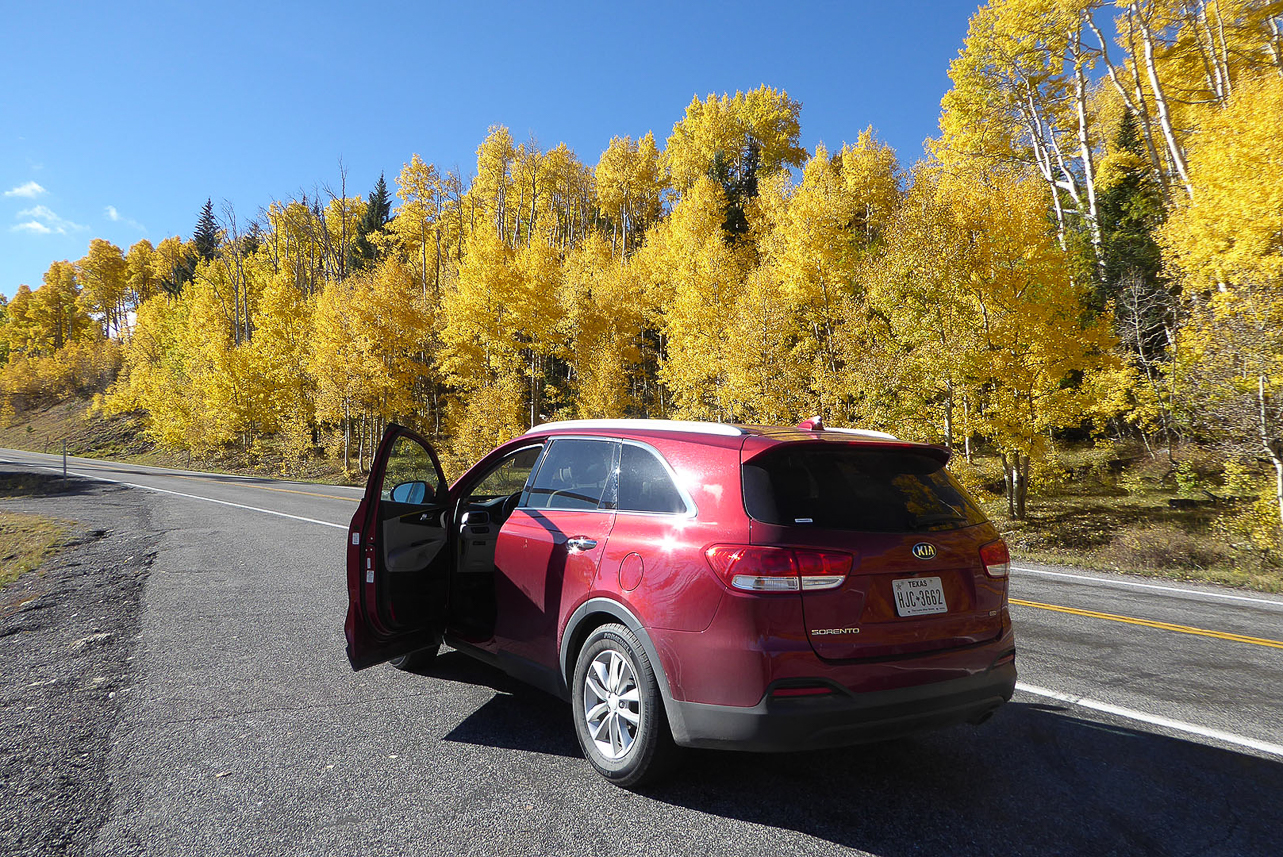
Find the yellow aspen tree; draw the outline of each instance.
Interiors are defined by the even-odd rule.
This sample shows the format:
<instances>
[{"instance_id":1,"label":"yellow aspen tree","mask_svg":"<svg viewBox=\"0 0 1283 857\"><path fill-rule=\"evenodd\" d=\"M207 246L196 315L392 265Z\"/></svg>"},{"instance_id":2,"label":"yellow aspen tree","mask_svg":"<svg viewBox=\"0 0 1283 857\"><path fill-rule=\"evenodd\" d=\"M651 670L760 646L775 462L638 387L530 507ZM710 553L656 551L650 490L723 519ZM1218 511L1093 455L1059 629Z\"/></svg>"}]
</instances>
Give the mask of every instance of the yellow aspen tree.
<instances>
[{"instance_id":1,"label":"yellow aspen tree","mask_svg":"<svg viewBox=\"0 0 1283 857\"><path fill-rule=\"evenodd\" d=\"M631 246L635 247L644 231L659 217L663 182L658 153L652 133L648 133L637 143L629 137L614 137L599 160L595 172L598 205L610 221L612 246L621 257L627 255Z\"/></svg>"},{"instance_id":2,"label":"yellow aspen tree","mask_svg":"<svg viewBox=\"0 0 1283 857\"><path fill-rule=\"evenodd\" d=\"M104 337L121 336L124 331L127 315L133 308L129 299L130 291L128 279L129 265L119 247L102 239L96 238L91 241L88 253L76 263L78 279L81 285L80 302L84 309L98 320Z\"/></svg>"},{"instance_id":3,"label":"yellow aspen tree","mask_svg":"<svg viewBox=\"0 0 1283 857\"><path fill-rule=\"evenodd\" d=\"M1047 185L1062 247L1068 247L1068 232L1081 228L1089 237L1097 268L1101 263L1100 233L1095 184L1095 150L1097 145L1088 111L1089 87L1087 77L1095 53L1085 45L1083 35L1094 4L1083 0L993 0L973 14L963 50L950 66L951 89L942 100L941 139L935 147L936 156L946 161L977 159L983 164L1022 165L1035 171Z\"/></svg>"},{"instance_id":4,"label":"yellow aspen tree","mask_svg":"<svg viewBox=\"0 0 1283 857\"><path fill-rule=\"evenodd\" d=\"M442 290L439 365L444 380L458 391L459 399L451 420L455 440L454 453L469 462L500 441L516 436L529 427L528 367L522 349L529 344L529 333L520 326L530 311L523 305L526 290L512 250L488 221L481 221L467 239L467 247L455 287Z\"/></svg>"},{"instance_id":5,"label":"yellow aspen tree","mask_svg":"<svg viewBox=\"0 0 1283 857\"><path fill-rule=\"evenodd\" d=\"M142 239L131 246L126 256L127 271L126 275L131 302L134 308L157 293L161 287L155 272L155 246L147 239Z\"/></svg>"},{"instance_id":6,"label":"yellow aspen tree","mask_svg":"<svg viewBox=\"0 0 1283 857\"><path fill-rule=\"evenodd\" d=\"M760 200L763 215L758 244L762 262L745 297L751 304L738 314L740 327L763 320L754 330L743 329L742 342L762 343L753 362L762 367L785 367L796 399L787 406L804 415L821 414L833 423L868 422L872 415L861 403L869 391L865 372L872 368L867 343L863 268L867 266L899 197L898 168L893 151L877 142L869 130L862 134L858 143L832 156L821 146L805 166L799 186L789 189L780 181L768 182ZM778 385L759 380L744 389L772 390L769 414L778 414L782 403ZM788 345L787 356L777 353L781 342Z\"/></svg>"},{"instance_id":7,"label":"yellow aspen tree","mask_svg":"<svg viewBox=\"0 0 1283 857\"><path fill-rule=\"evenodd\" d=\"M1183 280L1190 318L1181 336L1177 369L1193 392L1204 420L1200 432L1255 455L1265 454L1275 470L1274 486L1267 496L1279 526L1267 545L1276 551L1283 546L1283 241L1283 184L1279 180L1283 165L1279 141L1283 135L1283 77L1269 76L1256 81L1240 81L1227 108L1208 117L1201 126L1189 161L1192 196L1173 213L1161 236L1172 271Z\"/></svg>"},{"instance_id":8,"label":"yellow aspen tree","mask_svg":"<svg viewBox=\"0 0 1283 857\"><path fill-rule=\"evenodd\" d=\"M197 424L198 401L192 396L187 368L188 356L184 347L189 307L185 301L172 299L166 295L156 295L139 305L133 334L125 345L122 370L116 382L96 405L107 415L144 411L146 415L146 434L166 449L199 449L193 429Z\"/></svg>"},{"instance_id":9,"label":"yellow aspen tree","mask_svg":"<svg viewBox=\"0 0 1283 857\"><path fill-rule=\"evenodd\" d=\"M977 421L977 430L991 438L1002 454L1008 485L1009 512L1016 518L1025 517L1031 462L1043 455L1051 430L1079 423L1090 409L1091 375L1113 366L1114 337L1105 318L1092 319L1086 311L1087 288L1070 279L1063 254L1046 222L1046 188L1032 179L992 172L985 175L950 174L941 182L965 247L957 253L959 286L979 315L978 350L967 357L975 380L985 389L984 408Z\"/></svg>"},{"instance_id":10,"label":"yellow aspen tree","mask_svg":"<svg viewBox=\"0 0 1283 857\"><path fill-rule=\"evenodd\" d=\"M81 338L91 330L92 322L79 303L80 287L75 266L65 261L53 262L44 275L42 286L33 293L27 316L32 324L27 337L27 350L49 355L71 342Z\"/></svg>"},{"instance_id":11,"label":"yellow aspen tree","mask_svg":"<svg viewBox=\"0 0 1283 857\"><path fill-rule=\"evenodd\" d=\"M808 153L799 145L801 105L782 91L763 85L746 93L737 91L734 96L709 94L702 102L696 96L688 106L682 120L675 124L666 144L664 158L674 189L684 192L709 173L719 153L737 169L742 169L753 142L761 159L760 173L766 175L789 166L801 166Z\"/></svg>"},{"instance_id":12,"label":"yellow aspen tree","mask_svg":"<svg viewBox=\"0 0 1283 857\"><path fill-rule=\"evenodd\" d=\"M178 236L171 236L164 239L157 245L151 262L152 268L152 275L163 291L171 295L178 295L189 277L195 254Z\"/></svg>"},{"instance_id":13,"label":"yellow aspen tree","mask_svg":"<svg viewBox=\"0 0 1283 857\"><path fill-rule=\"evenodd\" d=\"M407 258L416 263L422 292L427 295L429 282L434 291L440 288L441 261L441 236L438 226L443 194L440 177L435 166L423 161L418 154L413 154L410 163L404 165L397 179L396 195L400 201L390 228L400 241Z\"/></svg>"},{"instance_id":14,"label":"yellow aspen tree","mask_svg":"<svg viewBox=\"0 0 1283 857\"><path fill-rule=\"evenodd\" d=\"M728 340L725 326L741 294L750 262L750 251L745 246L726 242L722 228L726 198L716 184L705 177L692 185L669 217L651 234L657 263L650 271L661 279L653 287L660 293L667 350L657 376L672 395L672 415L683 418L724 420L732 418L733 394L727 387L728 356L739 344Z\"/></svg>"},{"instance_id":15,"label":"yellow aspen tree","mask_svg":"<svg viewBox=\"0 0 1283 857\"><path fill-rule=\"evenodd\" d=\"M874 398L893 406L887 420L905 435L955 446L960 442L970 461L970 439L983 382L972 360L981 350L979 335L984 323L979 308L964 287L968 237L952 213L953 203L948 191L941 188L939 163L919 165L914 171L912 183L886 232L886 248L870 283L869 302L872 318L877 319L874 334L879 372L866 374L866 382L874 387Z\"/></svg>"},{"instance_id":16,"label":"yellow aspen tree","mask_svg":"<svg viewBox=\"0 0 1283 857\"><path fill-rule=\"evenodd\" d=\"M477 176L469 193L473 194L483 214L501 241L511 246L515 241L513 226L514 213L511 209L509 200L512 183L512 170L516 155L516 146L508 129L503 126L492 126L483 142L477 149Z\"/></svg>"},{"instance_id":17,"label":"yellow aspen tree","mask_svg":"<svg viewBox=\"0 0 1283 857\"><path fill-rule=\"evenodd\" d=\"M638 345L643 325L642 306L626 264L617 259L601 233L593 233L578 247L569 252L564 262L564 286L560 291L561 335L569 345L566 356L573 378L573 413L578 418L607 418L631 416L637 404L632 394L633 376L640 357Z\"/></svg>"},{"instance_id":18,"label":"yellow aspen tree","mask_svg":"<svg viewBox=\"0 0 1283 857\"><path fill-rule=\"evenodd\" d=\"M264 391L263 409L264 431L279 437L283 453L283 467L306 456L313 447L313 430L316 424L315 407L315 383L308 370L314 306L305 293L297 287L287 271L278 271L267 275L256 316L255 333L250 346L254 353L254 363L259 367Z\"/></svg>"},{"instance_id":19,"label":"yellow aspen tree","mask_svg":"<svg viewBox=\"0 0 1283 857\"><path fill-rule=\"evenodd\" d=\"M353 422L364 407L363 393L369 369L366 344L358 340L355 321L357 299L355 281L329 282L316 294L307 370L316 385L316 413L318 420L341 426L344 472L350 472L353 441Z\"/></svg>"}]
</instances>

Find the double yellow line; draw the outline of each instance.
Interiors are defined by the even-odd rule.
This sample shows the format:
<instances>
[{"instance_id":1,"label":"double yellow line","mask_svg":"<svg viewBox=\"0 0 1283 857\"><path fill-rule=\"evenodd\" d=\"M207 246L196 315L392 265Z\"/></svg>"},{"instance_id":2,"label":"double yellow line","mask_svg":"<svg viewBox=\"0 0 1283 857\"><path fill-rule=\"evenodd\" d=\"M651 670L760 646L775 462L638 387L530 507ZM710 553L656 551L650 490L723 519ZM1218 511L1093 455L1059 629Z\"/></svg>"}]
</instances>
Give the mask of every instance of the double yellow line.
<instances>
[{"instance_id":1,"label":"double yellow line","mask_svg":"<svg viewBox=\"0 0 1283 857\"><path fill-rule=\"evenodd\" d=\"M327 499L360 503L360 498L349 497L305 491L294 489L287 489L261 485L240 481L233 481L193 477L176 474L166 474L166 476L200 482L230 485L238 487L250 487L260 490L309 496Z\"/></svg>"},{"instance_id":2,"label":"double yellow line","mask_svg":"<svg viewBox=\"0 0 1283 857\"><path fill-rule=\"evenodd\" d=\"M1261 638L1150 620L1114 614L1068 607L1012 598L1009 603L1023 606L1092 618L1102 619L1158 629L1274 648L1283 649L1283 641Z\"/></svg>"}]
</instances>

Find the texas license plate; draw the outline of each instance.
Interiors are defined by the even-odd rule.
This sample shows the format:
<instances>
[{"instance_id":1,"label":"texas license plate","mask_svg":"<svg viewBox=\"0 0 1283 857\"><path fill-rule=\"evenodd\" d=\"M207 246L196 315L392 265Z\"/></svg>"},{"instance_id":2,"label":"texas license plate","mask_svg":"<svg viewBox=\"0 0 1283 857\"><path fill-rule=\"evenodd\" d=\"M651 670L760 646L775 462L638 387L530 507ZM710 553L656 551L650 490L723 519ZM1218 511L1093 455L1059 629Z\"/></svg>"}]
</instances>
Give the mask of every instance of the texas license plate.
<instances>
[{"instance_id":1,"label":"texas license plate","mask_svg":"<svg viewBox=\"0 0 1283 857\"><path fill-rule=\"evenodd\" d=\"M893 580L893 587L897 612L900 617L944 613L948 610L940 577L926 577Z\"/></svg>"}]
</instances>

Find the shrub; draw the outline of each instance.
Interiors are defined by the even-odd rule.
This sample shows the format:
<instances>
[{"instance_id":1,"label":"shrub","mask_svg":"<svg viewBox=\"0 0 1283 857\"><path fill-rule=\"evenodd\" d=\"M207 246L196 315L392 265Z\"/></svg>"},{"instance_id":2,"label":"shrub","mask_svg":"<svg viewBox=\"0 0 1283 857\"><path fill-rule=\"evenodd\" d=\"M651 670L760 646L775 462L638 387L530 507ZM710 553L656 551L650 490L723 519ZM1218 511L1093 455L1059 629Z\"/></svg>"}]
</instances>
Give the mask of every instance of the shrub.
<instances>
[{"instance_id":1,"label":"shrub","mask_svg":"<svg viewBox=\"0 0 1283 857\"><path fill-rule=\"evenodd\" d=\"M1102 552L1104 559L1123 570L1134 567L1156 570L1171 569L1204 569L1227 562L1227 554L1219 540L1211 536L1191 533L1179 527L1168 524L1158 524L1130 527L1119 532Z\"/></svg>"}]
</instances>

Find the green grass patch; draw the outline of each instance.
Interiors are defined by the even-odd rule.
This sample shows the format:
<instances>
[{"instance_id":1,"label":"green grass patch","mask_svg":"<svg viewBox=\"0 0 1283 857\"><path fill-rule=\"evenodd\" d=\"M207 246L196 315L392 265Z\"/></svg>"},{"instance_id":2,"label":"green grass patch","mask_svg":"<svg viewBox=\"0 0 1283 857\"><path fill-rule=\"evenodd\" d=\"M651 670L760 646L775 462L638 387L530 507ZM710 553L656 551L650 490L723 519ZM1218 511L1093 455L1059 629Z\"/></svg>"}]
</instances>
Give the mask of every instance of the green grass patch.
<instances>
[{"instance_id":1,"label":"green grass patch","mask_svg":"<svg viewBox=\"0 0 1283 857\"><path fill-rule=\"evenodd\" d=\"M43 516L11 512L0 510L0 587L15 581L21 575L38 567L63 546L70 528L67 522Z\"/></svg>"}]
</instances>

